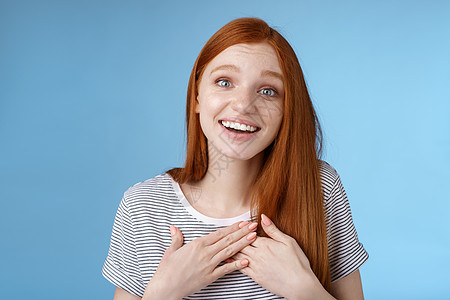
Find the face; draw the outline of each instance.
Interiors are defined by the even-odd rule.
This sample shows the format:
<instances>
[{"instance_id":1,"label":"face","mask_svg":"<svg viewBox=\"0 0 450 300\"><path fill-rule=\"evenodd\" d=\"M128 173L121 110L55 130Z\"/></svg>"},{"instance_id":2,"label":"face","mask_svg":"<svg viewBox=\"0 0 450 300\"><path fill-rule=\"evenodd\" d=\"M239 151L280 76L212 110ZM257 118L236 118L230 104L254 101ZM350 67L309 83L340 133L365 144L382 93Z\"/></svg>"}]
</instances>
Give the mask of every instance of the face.
<instances>
[{"instance_id":1,"label":"face","mask_svg":"<svg viewBox=\"0 0 450 300\"><path fill-rule=\"evenodd\" d=\"M282 73L276 53L273 47L266 43L256 44L237 44L229 47L214 58L206 67L200 80L198 88L198 95L195 110L199 115L201 127L208 141L208 149L212 147L224 155L232 159L248 160L259 154L271 144L277 135L281 124L283 113L284 89Z\"/></svg>"}]
</instances>

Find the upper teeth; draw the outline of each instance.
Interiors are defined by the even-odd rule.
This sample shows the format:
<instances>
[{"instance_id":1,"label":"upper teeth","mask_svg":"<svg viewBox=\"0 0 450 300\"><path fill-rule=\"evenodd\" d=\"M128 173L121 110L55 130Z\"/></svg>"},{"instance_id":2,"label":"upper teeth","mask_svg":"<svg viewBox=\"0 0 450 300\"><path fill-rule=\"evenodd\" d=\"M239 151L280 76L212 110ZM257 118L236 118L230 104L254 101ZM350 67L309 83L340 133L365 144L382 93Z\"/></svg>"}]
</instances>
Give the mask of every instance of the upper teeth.
<instances>
[{"instance_id":1,"label":"upper teeth","mask_svg":"<svg viewBox=\"0 0 450 300\"><path fill-rule=\"evenodd\" d=\"M257 130L257 128L249 125L237 123L238 122L222 121L221 120L222 125L228 128L231 128L243 131L248 131L253 132Z\"/></svg>"}]
</instances>

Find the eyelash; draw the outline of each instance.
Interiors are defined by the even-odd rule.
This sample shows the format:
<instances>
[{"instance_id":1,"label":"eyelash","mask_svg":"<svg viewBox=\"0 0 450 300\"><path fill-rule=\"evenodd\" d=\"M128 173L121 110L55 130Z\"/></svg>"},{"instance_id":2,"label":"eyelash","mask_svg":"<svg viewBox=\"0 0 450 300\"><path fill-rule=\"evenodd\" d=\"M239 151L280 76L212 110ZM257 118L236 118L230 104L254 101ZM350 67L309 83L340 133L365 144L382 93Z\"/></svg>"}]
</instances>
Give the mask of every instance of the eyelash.
<instances>
[{"instance_id":1,"label":"eyelash","mask_svg":"<svg viewBox=\"0 0 450 300\"><path fill-rule=\"evenodd\" d=\"M225 79L217 79L215 83L219 85L221 87L225 87L227 86L223 86L219 83L222 82L228 82L231 86L231 82L229 80Z\"/></svg>"},{"instance_id":2,"label":"eyelash","mask_svg":"<svg viewBox=\"0 0 450 300\"><path fill-rule=\"evenodd\" d=\"M269 90L273 92L273 95L266 95L262 94L265 96L273 97L279 95L279 94L275 89L271 88L264 88L259 91L261 92L265 90Z\"/></svg>"},{"instance_id":3,"label":"eyelash","mask_svg":"<svg viewBox=\"0 0 450 300\"><path fill-rule=\"evenodd\" d=\"M259 91L263 96L273 97L279 95L278 91L272 88L264 88ZM231 86L231 82L229 80L225 79L219 79L214 82L217 84L221 87L223 87L227 88ZM261 92L265 90L269 90L273 92L273 95L266 95L261 93ZM221 85L221 82L226 82L230 84L230 86L225 86Z\"/></svg>"}]
</instances>

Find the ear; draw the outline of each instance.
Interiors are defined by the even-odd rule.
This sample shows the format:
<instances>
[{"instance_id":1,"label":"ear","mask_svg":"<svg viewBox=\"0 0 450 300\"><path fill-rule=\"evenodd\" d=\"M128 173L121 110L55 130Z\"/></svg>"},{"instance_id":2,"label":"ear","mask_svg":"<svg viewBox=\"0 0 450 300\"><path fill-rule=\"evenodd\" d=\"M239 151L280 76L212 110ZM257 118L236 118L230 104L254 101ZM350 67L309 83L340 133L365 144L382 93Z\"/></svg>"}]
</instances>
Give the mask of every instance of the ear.
<instances>
[{"instance_id":1,"label":"ear","mask_svg":"<svg viewBox=\"0 0 450 300\"><path fill-rule=\"evenodd\" d=\"M200 112L199 103L199 97L197 94L196 100L194 106L194 110L197 114L198 113Z\"/></svg>"}]
</instances>

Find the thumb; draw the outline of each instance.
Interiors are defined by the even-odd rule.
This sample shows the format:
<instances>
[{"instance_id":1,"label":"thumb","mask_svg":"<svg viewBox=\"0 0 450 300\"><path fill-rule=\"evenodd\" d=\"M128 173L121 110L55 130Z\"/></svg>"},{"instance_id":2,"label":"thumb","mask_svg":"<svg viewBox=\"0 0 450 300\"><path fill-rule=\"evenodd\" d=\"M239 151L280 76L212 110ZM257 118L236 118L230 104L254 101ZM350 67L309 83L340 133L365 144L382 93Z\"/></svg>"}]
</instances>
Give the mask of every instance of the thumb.
<instances>
[{"instance_id":1,"label":"thumb","mask_svg":"<svg viewBox=\"0 0 450 300\"><path fill-rule=\"evenodd\" d=\"M262 214L261 215L262 222L262 227L268 236L275 240L280 242L284 241L285 237L285 234L278 229L275 225L266 215Z\"/></svg>"},{"instance_id":2,"label":"thumb","mask_svg":"<svg viewBox=\"0 0 450 300\"><path fill-rule=\"evenodd\" d=\"M178 250L183 244L184 239L183 236L182 232L176 227L172 225L170 225L170 231L172 239L172 242L168 250L171 252Z\"/></svg>"}]
</instances>

